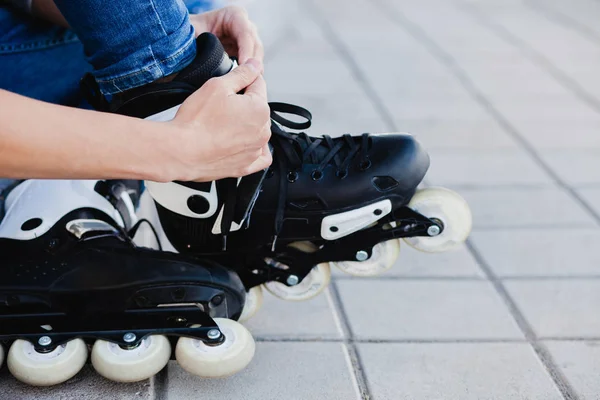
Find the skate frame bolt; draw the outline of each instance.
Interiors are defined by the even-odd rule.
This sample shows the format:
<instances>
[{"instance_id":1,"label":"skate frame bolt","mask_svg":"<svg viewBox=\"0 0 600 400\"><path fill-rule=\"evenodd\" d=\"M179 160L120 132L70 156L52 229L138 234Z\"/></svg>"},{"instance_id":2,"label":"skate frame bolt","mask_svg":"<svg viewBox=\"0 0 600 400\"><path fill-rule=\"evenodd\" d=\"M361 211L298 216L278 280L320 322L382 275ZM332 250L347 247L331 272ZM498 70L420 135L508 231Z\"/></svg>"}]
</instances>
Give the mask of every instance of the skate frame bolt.
<instances>
[{"instance_id":1,"label":"skate frame bolt","mask_svg":"<svg viewBox=\"0 0 600 400\"><path fill-rule=\"evenodd\" d=\"M218 339L221 335L221 332L217 329L210 329L207 333L207 337L212 340Z\"/></svg>"},{"instance_id":2,"label":"skate frame bolt","mask_svg":"<svg viewBox=\"0 0 600 400\"><path fill-rule=\"evenodd\" d=\"M288 285L293 286L297 285L299 282L299 278L295 275L289 275L286 281Z\"/></svg>"},{"instance_id":3,"label":"skate frame bolt","mask_svg":"<svg viewBox=\"0 0 600 400\"><path fill-rule=\"evenodd\" d=\"M130 332L131 333L128 333L124 334L123 339L123 341L127 343L131 343L135 341L136 340L136 336L135 334Z\"/></svg>"},{"instance_id":4,"label":"skate frame bolt","mask_svg":"<svg viewBox=\"0 0 600 400\"><path fill-rule=\"evenodd\" d=\"M38 343L39 345L44 346L48 346L52 343L52 339L48 336L43 336L39 338Z\"/></svg>"},{"instance_id":5,"label":"skate frame bolt","mask_svg":"<svg viewBox=\"0 0 600 400\"><path fill-rule=\"evenodd\" d=\"M369 257L369 253L363 250L361 250L356 253L355 258L358 261L364 261L368 259Z\"/></svg>"},{"instance_id":6,"label":"skate frame bolt","mask_svg":"<svg viewBox=\"0 0 600 400\"><path fill-rule=\"evenodd\" d=\"M431 225L427 230L427 234L430 236L435 236L439 235L441 231L439 227L436 225Z\"/></svg>"}]
</instances>

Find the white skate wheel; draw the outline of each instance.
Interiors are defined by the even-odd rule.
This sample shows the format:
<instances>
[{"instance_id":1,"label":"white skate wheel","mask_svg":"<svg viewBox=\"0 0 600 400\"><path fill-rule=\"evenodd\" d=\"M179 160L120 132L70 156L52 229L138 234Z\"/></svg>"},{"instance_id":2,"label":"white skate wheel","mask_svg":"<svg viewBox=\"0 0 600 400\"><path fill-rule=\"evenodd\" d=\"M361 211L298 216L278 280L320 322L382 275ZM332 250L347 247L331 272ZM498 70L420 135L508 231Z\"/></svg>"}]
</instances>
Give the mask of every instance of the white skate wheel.
<instances>
[{"instance_id":1,"label":"white skate wheel","mask_svg":"<svg viewBox=\"0 0 600 400\"><path fill-rule=\"evenodd\" d=\"M351 275L361 277L367 277L379 275L388 270L392 267L398 258L400 250L400 240L394 239L379 243L373 247L372 254L370 258L364 261L346 261L332 262L329 264L335 266L342 271Z\"/></svg>"},{"instance_id":2,"label":"white skate wheel","mask_svg":"<svg viewBox=\"0 0 600 400\"><path fill-rule=\"evenodd\" d=\"M416 192L408 206L415 211L431 219L436 219L442 222L443 226L443 230L439 235L431 237L412 237L404 239L408 244L418 250L431 253L451 250L464 242L470 234L472 226L472 216L467 202L458 194L450 190L443 188L427 188Z\"/></svg>"},{"instance_id":3,"label":"white skate wheel","mask_svg":"<svg viewBox=\"0 0 600 400\"><path fill-rule=\"evenodd\" d=\"M214 318L225 338L223 343L211 347L200 340L188 338L179 338L176 348L176 358L181 367L188 372L194 375L207 378L220 378L230 376L244 369L251 361L255 352L255 342L249 331L241 324L232 320L221 318Z\"/></svg>"},{"instance_id":4,"label":"white skate wheel","mask_svg":"<svg viewBox=\"0 0 600 400\"><path fill-rule=\"evenodd\" d=\"M310 299L316 296L326 289L331 279L331 271L328 263L322 263L313 267L311 271L301 282L294 286L288 286L282 283L275 281L267 282L263 285L271 294L284 300L293 301L302 301ZM317 247L312 242L295 242L288 245L304 252L313 252L317 251Z\"/></svg>"},{"instance_id":5,"label":"white skate wheel","mask_svg":"<svg viewBox=\"0 0 600 400\"><path fill-rule=\"evenodd\" d=\"M261 286L252 287L248 292L247 291L245 304L241 315L238 320L240 322L245 322L252 318L258 311L262 307L263 299L263 294Z\"/></svg>"},{"instance_id":6,"label":"white skate wheel","mask_svg":"<svg viewBox=\"0 0 600 400\"><path fill-rule=\"evenodd\" d=\"M171 355L171 348L169 340L164 335L152 335L143 339L137 347L129 349L125 349L114 343L102 340L97 340L94 344L91 357L92 365L97 372L104 377L110 380L118 382L136 382L145 380L155 375L165 367L169 360Z\"/></svg>"},{"instance_id":7,"label":"white skate wheel","mask_svg":"<svg viewBox=\"0 0 600 400\"><path fill-rule=\"evenodd\" d=\"M7 362L8 367L13 376L24 383L35 386L52 386L66 381L76 375L83 367L87 359L88 351L87 346L83 340L79 339L75 339L56 347L53 351L46 353L40 353L35 350L33 344L25 340L16 340L11 346L8 353Z\"/></svg>"}]
</instances>

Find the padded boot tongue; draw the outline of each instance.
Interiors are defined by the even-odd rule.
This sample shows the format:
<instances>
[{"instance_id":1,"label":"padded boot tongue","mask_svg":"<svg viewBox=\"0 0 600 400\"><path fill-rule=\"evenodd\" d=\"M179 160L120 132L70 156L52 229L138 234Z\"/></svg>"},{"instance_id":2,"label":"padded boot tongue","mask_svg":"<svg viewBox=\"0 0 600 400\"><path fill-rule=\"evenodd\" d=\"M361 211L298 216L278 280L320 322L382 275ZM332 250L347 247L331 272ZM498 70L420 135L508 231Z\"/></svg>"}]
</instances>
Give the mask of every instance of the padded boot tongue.
<instances>
[{"instance_id":1,"label":"padded boot tongue","mask_svg":"<svg viewBox=\"0 0 600 400\"><path fill-rule=\"evenodd\" d=\"M233 67L233 62L227 54L218 38L214 35L210 33L202 33L196 40L197 53L193 62L184 69L175 77L174 81L183 82L198 88L212 78L224 75L230 71Z\"/></svg>"}]
</instances>

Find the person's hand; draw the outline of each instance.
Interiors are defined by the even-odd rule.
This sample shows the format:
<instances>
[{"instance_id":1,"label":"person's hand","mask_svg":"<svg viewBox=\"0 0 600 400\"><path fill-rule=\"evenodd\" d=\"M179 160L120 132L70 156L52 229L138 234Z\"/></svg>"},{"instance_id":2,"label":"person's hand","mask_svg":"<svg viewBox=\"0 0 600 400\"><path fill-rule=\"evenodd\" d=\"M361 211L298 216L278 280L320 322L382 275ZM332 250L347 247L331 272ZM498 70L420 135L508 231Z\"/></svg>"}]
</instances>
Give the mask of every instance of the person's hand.
<instances>
[{"instance_id":1,"label":"person's hand","mask_svg":"<svg viewBox=\"0 0 600 400\"><path fill-rule=\"evenodd\" d=\"M177 178L172 180L195 181L209 181L229 177L241 177L265 169L271 164L272 160L268 145L271 133L270 111L267 101L266 84L260 72L262 63L252 59L248 62L240 66L224 76L211 79L184 102L173 120L168 123L176 127L177 133L171 142L174 146L171 158L165 165L175 165L175 169L170 172ZM244 89L244 94L237 94Z\"/></svg>"},{"instance_id":2,"label":"person's hand","mask_svg":"<svg viewBox=\"0 0 600 400\"><path fill-rule=\"evenodd\" d=\"M210 32L214 34L219 38L228 54L233 57L237 57L240 64L244 64L251 58L258 60L262 65L264 57L264 50L263 45L259 37L255 24L251 22L245 9L238 6L229 6L220 9L200 14L194 14L190 15L190 21L195 30L195 34L199 35L204 32Z\"/></svg>"}]
</instances>

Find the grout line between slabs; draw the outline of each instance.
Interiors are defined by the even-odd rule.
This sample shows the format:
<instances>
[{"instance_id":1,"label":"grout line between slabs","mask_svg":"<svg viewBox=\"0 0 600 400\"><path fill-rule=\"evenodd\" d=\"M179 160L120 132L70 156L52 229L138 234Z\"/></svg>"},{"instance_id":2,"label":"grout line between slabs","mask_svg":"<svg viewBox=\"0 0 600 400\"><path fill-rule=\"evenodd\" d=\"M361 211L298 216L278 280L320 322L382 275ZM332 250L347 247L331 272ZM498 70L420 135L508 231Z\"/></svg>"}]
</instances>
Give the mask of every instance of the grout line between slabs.
<instances>
[{"instance_id":1,"label":"grout line between slabs","mask_svg":"<svg viewBox=\"0 0 600 400\"><path fill-rule=\"evenodd\" d=\"M302 3L309 8L314 21L323 33L326 39L332 46L340 58L344 61L346 66L359 84L364 93L365 93L389 130L397 132L398 128L394 120L383 101L374 89L370 85L365 75L358 65L346 46L323 16L321 12L312 0L306 0Z\"/></svg>"},{"instance_id":2,"label":"grout line between slabs","mask_svg":"<svg viewBox=\"0 0 600 400\"><path fill-rule=\"evenodd\" d=\"M153 400L167 400L168 396L168 374L169 362L158 374L157 374L152 378L151 383L153 394Z\"/></svg>"},{"instance_id":3,"label":"grout line between slabs","mask_svg":"<svg viewBox=\"0 0 600 400\"><path fill-rule=\"evenodd\" d=\"M467 92L470 95L504 128L507 133L513 137L539 166L544 170L553 181L570 195L594 220L596 224L600 226L600 216L592 208L577 192L564 182L542 158L535 149L520 133L509 121L506 117L499 112L473 82L465 71L459 65L453 57L444 50L423 31L420 27L409 21L394 8L390 7L385 0L377 0L373 2L379 5L381 10L393 21L401 27L419 43L425 47L430 53L435 58L451 72Z\"/></svg>"},{"instance_id":4,"label":"grout line between slabs","mask_svg":"<svg viewBox=\"0 0 600 400\"><path fill-rule=\"evenodd\" d=\"M378 0L374 2L379 6L380 10L422 45L443 65L456 77L467 92L491 114L504 129L515 138L538 164L560 185L571 193L588 211L600 225L600 217L594 213L588 205L563 183L550 167L546 164L532 147L499 111L495 109L488 99L484 96L450 54L446 52L417 25L410 21L395 8L391 7L385 0ZM519 310L501 282L474 247L467 241L467 246L488 278L491 282L500 296L506 304L516 322L549 374L558 389L566 400L578 399L577 395L566 379L556 367L551 356L544 346L536 341L535 333Z\"/></svg>"},{"instance_id":5,"label":"grout line between slabs","mask_svg":"<svg viewBox=\"0 0 600 400\"><path fill-rule=\"evenodd\" d=\"M575 391L571 386L564 374L559 370L553 358L547 349L539 340L536 336L535 332L519 309L517 305L504 286L504 285L471 242L468 240L466 244L482 269L487 276L499 295L502 299L528 342L538 357L565 400L578 400L579 398Z\"/></svg>"},{"instance_id":6,"label":"grout line between slabs","mask_svg":"<svg viewBox=\"0 0 600 400\"><path fill-rule=\"evenodd\" d=\"M349 320L341 299L336 282L332 280L329 287L330 298L333 306L333 310L339 318L337 320L340 324L344 338L337 341L344 343L347 353L347 358L350 363L352 370L357 390L359 395L362 400L370 400L372 397L367 378L366 379L365 369L359 354L350 325Z\"/></svg>"},{"instance_id":7,"label":"grout line between slabs","mask_svg":"<svg viewBox=\"0 0 600 400\"><path fill-rule=\"evenodd\" d=\"M524 0L523 3L528 7L540 14L553 23L557 23L568 29L569 29L579 34L595 44L600 46L600 34L596 32L570 15L541 3L537 1Z\"/></svg>"},{"instance_id":8,"label":"grout line between slabs","mask_svg":"<svg viewBox=\"0 0 600 400\"><path fill-rule=\"evenodd\" d=\"M465 3L460 2L456 4L458 8L472 15L475 20L509 44L520 50L524 55L550 74L554 79L564 87L569 90L596 112L600 114L600 104L596 98L585 90L582 86L549 60L548 58L537 50L531 45L519 38L498 22L494 21L483 12L476 7Z\"/></svg>"}]
</instances>

